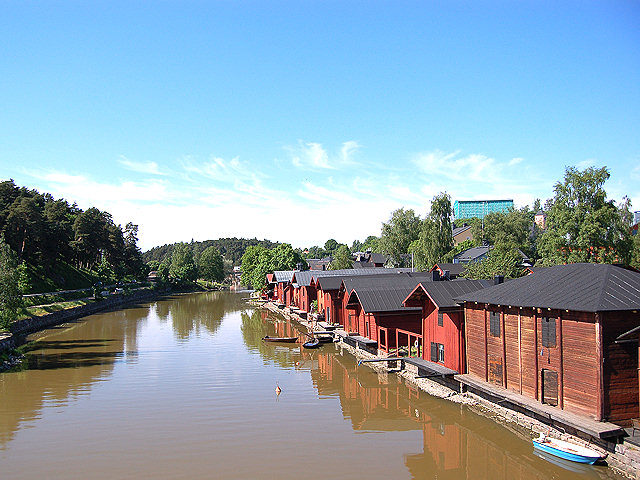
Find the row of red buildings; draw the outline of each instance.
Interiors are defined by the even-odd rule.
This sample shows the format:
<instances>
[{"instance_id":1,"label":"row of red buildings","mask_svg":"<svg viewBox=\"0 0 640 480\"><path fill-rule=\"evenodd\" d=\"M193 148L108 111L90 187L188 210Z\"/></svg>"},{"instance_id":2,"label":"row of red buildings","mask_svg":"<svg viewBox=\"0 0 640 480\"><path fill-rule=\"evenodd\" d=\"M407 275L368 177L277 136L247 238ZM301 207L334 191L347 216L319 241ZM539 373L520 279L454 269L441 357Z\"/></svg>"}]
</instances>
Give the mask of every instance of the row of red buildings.
<instances>
[{"instance_id":1,"label":"row of red buildings","mask_svg":"<svg viewBox=\"0 0 640 480\"><path fill-rule=\"evenodd\" d=\"M453 375L463 374L479 384L500 388L549 407L601 422L606 421L624 425L640 415L639 363L640 315L640 273L613 265L591 264L571 264L536 270L533 274L509 281L454 279L449 271L437 264L431 272L412 272L408 269L361 269L330 271L290 271L269 273L270 297L276 303L310 313L314 308L328 323L338 324L351 336L367 339L372 352L382 356L404 355L420 361L423 371L449 372Z\"/></svg>"}]
</instances>

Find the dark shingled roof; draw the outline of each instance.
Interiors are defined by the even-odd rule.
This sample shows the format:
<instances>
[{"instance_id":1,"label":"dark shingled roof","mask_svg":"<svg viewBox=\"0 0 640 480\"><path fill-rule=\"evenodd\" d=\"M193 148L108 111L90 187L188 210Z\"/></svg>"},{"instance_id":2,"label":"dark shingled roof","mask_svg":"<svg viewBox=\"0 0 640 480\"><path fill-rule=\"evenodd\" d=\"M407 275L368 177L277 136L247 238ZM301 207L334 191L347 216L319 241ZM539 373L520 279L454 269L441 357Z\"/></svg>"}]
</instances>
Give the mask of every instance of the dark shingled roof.
<instances>
[{"instance_id":1,"label":"dark shingled roof","mask_svg":"<svg viewBox=\"0 0 640 480\"><path fill-rule=\"evenodd\" d=\"M336 270L314 271L310 270L299 272L295 272L295 281L301 286L309 286L313 278L317 279L325 277L337 276L346 277L350 276L373 275L386 275L400 271L406 271L410 272L411 268L397 269L375 268L368 269L350 269Z\"/></svg>"},{"instance_id":2,"label":"dark shingled roof","mask_svg":"<svg viewBox=\"0 0 640 480\"><path fill-rule=\"evenodd\" d=\"M419 311L421 308L411 308L403 307L402 303L407 296L415 287L419 283L428 281L432 277L430 272L403 272L390 276L366 276L345 278L343 281L346 290L350 296L355 295L358 299L363 309L367 313L378 312L401 311Z\"/></svg>"},{"instance_id":3,"label":"dark shingled roof","mask_svg":"<svg viewBox=\"0 0 640 480\"><path fill-rule=\"evenodd\" d=\"M561 309L589 312L632 310L640 309L640 274L614 265L582 263L556 266L534 271L535 273L478 291L460 296L460 300L499 305Z\"/></svg>"},{"instance_id":4,"label":"dark shingled roof","mask_svg":"<svg viewBox=\"0 0 640 480\"><path fill-rule=\"evenodd\" d=\"M461 263L437 263L432 269L432 271L438 268L443 271L448 270L451 276L459 276L464 272L468 265Z\"/></svg>"},{"instance_id":5,"label":"dark shingled roof","mask_svg":"<svg viewBox=\"0 0 640 480\"><path fill-rule=\"evenodd\" d=\"M456 300L459 296L489 287L493 282L486 280L457 279L450 281L434 281L421 282L407 298L416 295L421 296L426 294L439 309L457 307L462 303Z\"/></svg>"},{"instance_id":6,"label":"dark shingled roof","mask_svg":"<svg viewBox=\"0 0 640 480\"><path fill-rule=\"evenodd\" d=\"M293 270L289 270L287 271L274 271L274 279L276 283L285 282L290 282L293 276L294 271Z\"/></svg>"},{"instance_id":7,"label":"dark shingled roof","mask_svg":"<svg viewBox=\"0 0 640 480\"><path fill-rule=\"evenodd\" d=\"M483 255L486 255L494 246L479 246L477 247L473 247L462 252L454 256L454 259L457 259L461 261L472 261Z\"/></svg>"}]
</instances>

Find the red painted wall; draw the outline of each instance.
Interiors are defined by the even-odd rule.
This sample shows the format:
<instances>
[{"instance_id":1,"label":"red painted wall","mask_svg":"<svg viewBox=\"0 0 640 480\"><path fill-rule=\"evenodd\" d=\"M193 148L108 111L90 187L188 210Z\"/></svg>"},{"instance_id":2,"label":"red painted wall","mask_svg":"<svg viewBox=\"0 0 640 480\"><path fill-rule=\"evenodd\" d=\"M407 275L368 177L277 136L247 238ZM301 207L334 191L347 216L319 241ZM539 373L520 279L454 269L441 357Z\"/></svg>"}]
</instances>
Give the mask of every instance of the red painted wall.
<instances>
[{"instance_id":1,"label":"red painted wall","mask_svg":"<svg viewBox=\"0 0 640 480\"><path fill-rule=\"evenodd\" d=\"M444 345L444 366L462 373L466 373L466 366L464 332L464 317L463 310L443 312L443 326L438 326L438 317L439 311L431 301L426 299L423 308L422 318L423 324L423 359L431 362L431 350L430 346L431 342L438 343Z\"/></svg>"}]
</instances>

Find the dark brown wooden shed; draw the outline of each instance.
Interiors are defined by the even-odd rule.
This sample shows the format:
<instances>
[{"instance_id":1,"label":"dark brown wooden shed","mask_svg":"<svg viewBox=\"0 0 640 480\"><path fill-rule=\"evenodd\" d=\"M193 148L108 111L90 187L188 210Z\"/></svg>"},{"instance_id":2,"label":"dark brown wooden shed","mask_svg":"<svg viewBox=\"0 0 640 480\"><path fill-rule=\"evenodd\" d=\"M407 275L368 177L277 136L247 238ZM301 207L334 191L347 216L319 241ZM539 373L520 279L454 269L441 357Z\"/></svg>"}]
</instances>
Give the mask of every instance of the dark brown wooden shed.
<instances>
[{"instance_id":1,"label":"dark brown wooden shed","mask_svg":"<svg viewBox=\"0 0 640 480\"><path fill-rule=\"evenodd\" d=\"M461 296L465 303L465 313L468 372L481 380L501 386L549 405L601 421L608 421L625 425L639 415L638 328L640 324L640 274L617 266L600 264L571 264L546 268L524 277Z\"/></svg>"}]
</instances>

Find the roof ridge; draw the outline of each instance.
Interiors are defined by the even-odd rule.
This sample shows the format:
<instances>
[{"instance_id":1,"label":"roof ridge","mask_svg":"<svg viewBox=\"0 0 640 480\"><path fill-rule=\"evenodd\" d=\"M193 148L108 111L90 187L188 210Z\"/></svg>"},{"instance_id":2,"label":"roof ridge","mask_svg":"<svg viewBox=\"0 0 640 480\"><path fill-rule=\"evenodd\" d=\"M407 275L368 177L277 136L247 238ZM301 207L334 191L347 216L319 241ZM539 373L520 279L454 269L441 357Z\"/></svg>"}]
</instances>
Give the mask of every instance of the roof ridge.
<instances>
[{"instance_id":1,"label":"roof ridge","mask_svg":"<svg viewBox=\"0 0 640 480\"><path fill-rule=\"evenodd\" d=\"M600 309L604 307L603 302L605 295L606 287L608 284L611 276L612 270L611 270L614 266L610 264L604 264L605 270L605 275L603 275L602 283L600 286L600 290L596 307Z\"/></svg>"}]
</instances>

